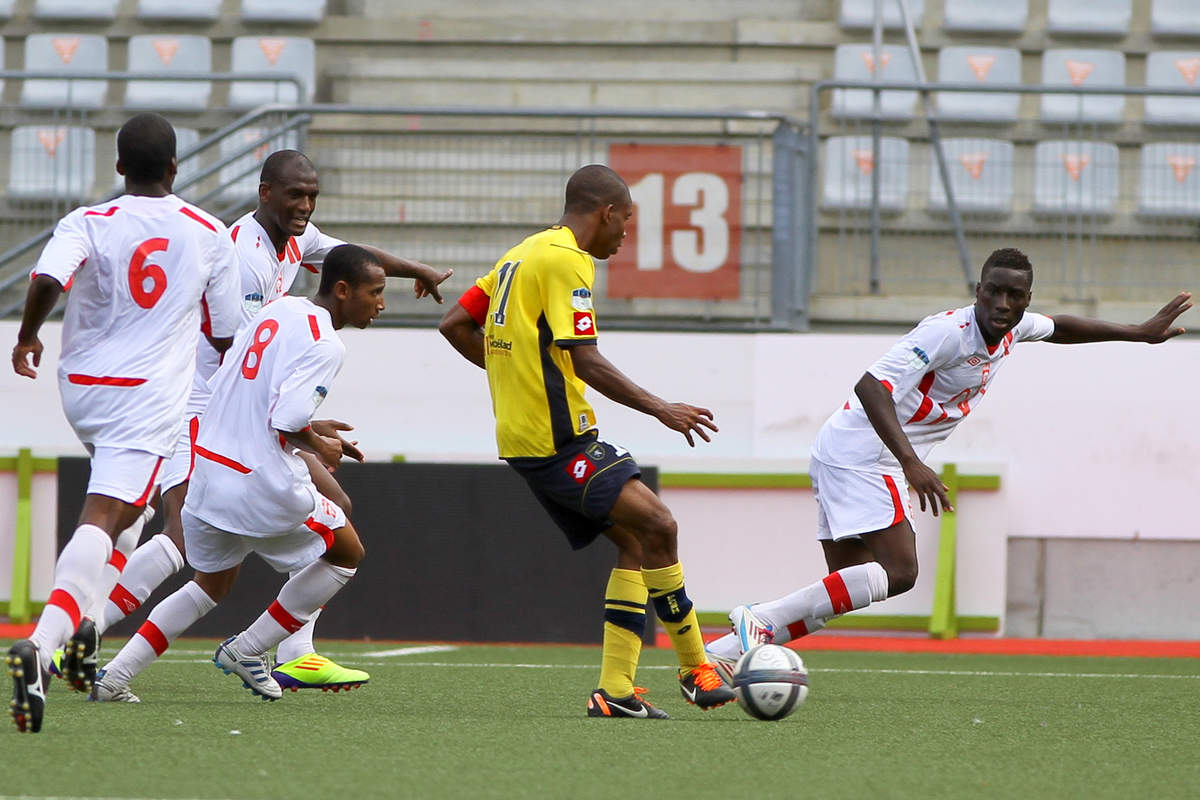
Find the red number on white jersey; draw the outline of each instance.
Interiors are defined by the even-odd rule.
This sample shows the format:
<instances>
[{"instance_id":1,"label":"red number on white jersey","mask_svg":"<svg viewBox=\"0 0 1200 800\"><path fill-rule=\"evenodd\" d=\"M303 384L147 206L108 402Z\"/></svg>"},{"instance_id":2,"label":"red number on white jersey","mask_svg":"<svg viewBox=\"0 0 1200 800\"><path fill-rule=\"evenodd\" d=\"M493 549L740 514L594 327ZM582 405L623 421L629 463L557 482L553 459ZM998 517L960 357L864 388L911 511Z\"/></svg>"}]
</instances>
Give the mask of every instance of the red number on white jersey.
<instances>
[{"instance_id":1,"label":"red number on white jersey","mask_svg":"<svg viewBox=\"0 0 1200 800\"><path fill-rule=\"evenodd\" d=\"M262 322L254 332L253 341L244 358L241 370L243 377L249 380L254 380L257 376L262 363L263 353L266 348L271 342L277 333L279 326L278 322L273 319L267 319ZM250 362L253 356L253 363Z\"/></svg>"},{"instance_id":2,"label":"red number on white jersey","mask_svg":"<svg viewBox=\"0 0 1200 800\"><path fill-rule=\"evenodd\" d=\"M128 276L131 293L135 302L144 309L150 309L156 304L166 290L167 284L167 277L162 267L154 264L145 265L146 260L152 253L164 251L168 248L169 240L162 238L154 238L145 241L136 249L131 259ZM148 279L151 284L148 290L145 284Z\"/></svg>"}]
</instances>

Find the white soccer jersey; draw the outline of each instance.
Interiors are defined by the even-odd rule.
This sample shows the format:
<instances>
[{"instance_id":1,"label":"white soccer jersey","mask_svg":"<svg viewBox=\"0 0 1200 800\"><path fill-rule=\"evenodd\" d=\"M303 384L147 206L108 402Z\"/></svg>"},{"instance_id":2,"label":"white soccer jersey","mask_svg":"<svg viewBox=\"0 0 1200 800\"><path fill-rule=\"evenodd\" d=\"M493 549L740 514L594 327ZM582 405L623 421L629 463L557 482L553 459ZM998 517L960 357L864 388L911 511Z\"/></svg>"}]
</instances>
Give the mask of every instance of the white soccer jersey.
<instances>
[{"instance_id":1,"label":"white soccer jersey","mask_svg":"<svg viewBox=\"0 0 1200 800\"><path fill-rule=\"evenodd\" d=\"M979 330L973 305L925 318L866 371L890 388L902 428L918 457L924 460L933 446L947 438L956 426L974 410L986 394L996 374L1018 342L1042 340L1054 334L1054 321L1044 315L1026 312L1020 322L994 347L986 345ZM812 448L812 457L831 466L889 471L900 470L899 464L875 431L857 395L852 394L848 402L822 425Z\"/></svg>"},{"instance_id":2,"label":"white soccer jersey","mask_svg":"<svg viewBox=\"0 0 1200 800\"><path fill-rule=\"evenodd\" d=\"M305 429L342 366L345 347L333 328L329 313L306 298L285 297L264 307L238 335L210 383L213 394L200 423L195 449L195 465L185 503L190 513L221 530L251 536L272 536L295 530L313 513L316 494L305 463L285 442L279 431L294 432Z\"/></svg>"},{"instance_id":3,"label":"white soccer jersey","mask_svg":"<svg viewBox=\"0 0 1200 800\"><path fill-rule=\"evenodd\" d=\"M265 304L288 294L301 266L314 273L318 273L325 254L344 241L327 235L310 222L302 236L289 238L282 253L277 253L267 233L250 212L237 220L230 230L236 252L241 284L242 308L242 324L247 323ZM196 376L188 408L189 414L203 412L210 396L208 382L216 371L221 359L208 342L202 339L197 350Z\"/></svg>"},{"instance_id":4,"label":"white soccer jersey","mask_svg":"<svg viewBox=\"0 0 1200 800\"><path fill-rule=\"evenodd\" d=\"M70 289L64 318L62 348L58 371L64 410L82 443L141 450L165 457L171 453L184 418L201 324L201 298L206 297L208 322L215 337L232 336L239 322L237 274L227 267L236 259L226 228L218 219L172 195L161 198L126 195L99 206L78 208L61 220L38 261L33 275L49 275Z\"/></svg>"}]
</instances>

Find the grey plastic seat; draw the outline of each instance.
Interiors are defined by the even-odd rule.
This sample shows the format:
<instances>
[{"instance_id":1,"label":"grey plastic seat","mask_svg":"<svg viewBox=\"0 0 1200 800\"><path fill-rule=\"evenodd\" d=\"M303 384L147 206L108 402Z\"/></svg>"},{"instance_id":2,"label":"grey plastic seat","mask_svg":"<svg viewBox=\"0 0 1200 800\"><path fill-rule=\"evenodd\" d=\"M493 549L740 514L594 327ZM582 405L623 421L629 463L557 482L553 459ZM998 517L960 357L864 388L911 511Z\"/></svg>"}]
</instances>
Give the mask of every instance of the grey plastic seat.
<instances>
[{"instance_id":1,"label":"grey plastic seat","mask_svg":"<svg viewBox=\"0 0 1200 800\"><path fill-rule=\"evenodd\" d=\"M1192 143L1155 143L1142 146L1139 171L1138 216L1148 217L1200 218L1200 172L1196 168L1200 161L1200 145Z\"/></svg>"},{"instance_id":2,"label":"grey plastic seat","mask_svg":"<svg viewBox=\"0 0 1200 800\"><path fill-rule=\"evenodd\" d=\"M295 149L298 145L298 137L295 132L289 132L257 146L254 150L238 158L219 170L219 181L224 187L217 201L222 204L239 203L254 203L257 199L261 164L268 155L282 149ZM263 128L246 128L235 132L220 141L219 154L222 160L244 147L260 140L267 130Z\"/></svg>"},{"instance_id":3,"label":"grey plastic seat","mask_svg":"<svg viewBox=\"0 0 1200 800\"><path fill-rule=\"evenodd\" d=\"M1088 216L1111 216L1116 208L1118 192L1118 152L1115 144L1090 141L1069 141L1057 140L1038 143L1035 147L1034 199L1033 212L1040 215L1055 216L1080 214Z\"/></svg>"},{"instance_id":4,"label":"grey plastic seat","mask_svg":"<svg viewBox=\"0 0 1200 800\"><path fill-rule=\"evenodd\" d=\"M1052 34L1059 34L1093 36L1123 36L1129 33L1132 13L1132 0L1048 0L1047 17L1047 31Z\"/></svg>"},{"instance_id":5,"label":"grey plastic seat","mask_svg":"<svg viewBox=\"0 0 1200 800\"><path fill-rule=\"evenodd\" d=\"M998 139L950 138L941 141L957 209L963 214L1004 215L1011 213L1013 199L1014 147L1012 142ZM928 207L931 212L939 213L947 211L948 205L936 159L931 146L929 156L929 184Z\"/></svg>"},{"instance_id":6,"label":"grey plastic seat","mask_svg":"<svg viewBox=\"0 0 1200 800\"><path fill-rule=\"evenodd\" d=\"M1081 87L1125 85L1125 58L1122 52L1114 50L1082 49L1048 49L1043 52L1042 79L1043 84ZM1125 102L1123 95L1091 95L1043 94L1041 102L1041 116L1043 121L1058 122L1089 122L1116 124L1122 121Z\"/></svg>"},{"instance_id":7,"label":"grey plastic seat","mask_svg":"<svg viewBox=\"0 0 1200 800\"><path fill-rule=\"evenodd\" d=\"M1197 79L1200 75L1200 51L1156 51L1148 54L1146 65L1146 86L1151 87L1163 87L1173 89L1200 91ZM1144 121L1148 124L1177 125L1200 125L1200 95L1196 99L1174 96L1145 96Z\"/></svg>"},{"instance_id":8,"label":"grey plastic seat","mask_svg":"<svg viewBox=\"0 0 1200 800\"><path fill-rule=\"evenodd\" d=\"M839 16L839 27L846 29L868 29L874 26L874 0L842 0ZM896 0L882 0L883 27L890 29L902 28L903 22ZM925 1L921 0L908 0L907 5L910 20L916 30L920 30L923 20Z\"/></svg>"},{"instance_id":9,"label":"grey plastic seat","mask_svg":"<svg viewBox=\"0 0 1200 800\"><path fill-rule=\"evenodd\" d=\"M1200 0L1153 0L1151 8L1151 31L1154 36L1166 37L1187 36L1200 36Z\"/></svg>"},{"instance_id":10,"label":"grey plastic seat","mask_svg":"<svg viewBox=\"0 0 1200 800\"><path fill-rule=\"evenodd\" d=\"M13 15L15 8L16 0L0 0L0 19L10 19Z\"/></svg>"},{"instance_id":11,"label":"grey plastic seat","mask_svg":"<svg viewBox=\"0 0 1200 800\"><path fill-rule=\"evenodd\" d=\"M955 46L940 50L938 61L938 81L943 82L991 84L1021 84L1021 53L1014 48ZM937 111L940 118L951 120L1012 122L1017 119L1021 95L1008 93L938 92L936 96Z\"/></svg>"},{"instance_id":12,"label":"grey plastic seat","mask_svg":"<svg viewBox=\"0 0 1200 800\"><path fill-rule=\"evenodd\" d=\"M26 36L24 70L57 72L74 71L92 72L101 76L107 72L107 41L102 35L45 33ZM103 80L58 80L33 79L24 81L20 99L22 105L30 107L44 107L99 108L104 105L107 83Z\"/></svg>"},{"instance_id":13,"label":"grey plastic seat","mask_svg":"<svg viewBox=\"0 0 1200 800\"><path fill-rule=\"evenodd\" d=\"M34 18L44 20L70 19L75 20L115 20L119 0L36 0L33 9Z\"/></svg>"},{"instance_id":14,"label":"grey plastic seat","mask_svg":"<svg viewBox=\"0 0 1200 800\"><path fill-rule=\"evenodd\" d=\"M829 210L865 211L871 208L872 190L872 173L876 167L873 157L871 136L839 136L829 138L826 142L823 162L822 207ZM903 211L907 205L908 185L909 143L903 138L881 136L879 173L880 181L879 200L881 211L897 213Z\"/></svg>"},{"instance_id":15,"label":"grey plastic seat","mask_svg":"<svg viewBox=\"0 0 1200 800\"><path fill-rule=\"evenodd\" d=\"M241 19L247 21L311 23L320 23L325 16L326 4L325 0L242 0Z\"/></svg>"},{"instance_id":16,"label":"grey plastic seat","mask_svg":"<svg viewBox=\"0 0 1200 800\"><path fill-rule=\"evenodd\" d=\"M138 0L136 15L138 19L150 20L213 21L219 19L221 0L188 0L184 2L177 0Z\"/></svg>"},{"instance_id":17,"label":"grey plastic seat","mask_svg":"<svg viewBox=\"0 0 1200 800\"><path fill-rule=\"evenodd\" d=\"M16 201L82 200L91 194L95 176L95 135L93 129L81 127L18 126L12 130L8 196Z\"/></svg>"},{"instance_id":18,"label":"grey plastic seat","mask_svg":"<svg viewBox=\"0 0 1200 800\"><path fill-rule=\"evenodd\" d=\"M945 0L943 29L952 32L973 32L1018 34L1024 31L1028 16L1028 0L1006 0L1000 3L993 0Z\"/></svg>"},{"instance_id":19,"label":"grey plastic seat","mask_svg":"<svg viewBox=\"0 0 1200 800\"><path fill-rule=\"evenodd\" d=\"M303 84L299 97L295 86L289 82L247 81L234 81L230 87L229 105L236 108L248 108L274 102L311 102L315 80L315 45L313 39L278 37L248 37L236 37L232 44L231 72L278 73L282 76L297 75Z\"/></svg>"},{"instance_id":20,"label":"grey plastic seat","mask_svg":"<svg viewBox=\"0 0 1200 800\"><path fill-rule=\"evenodd\" d=\"M211 42L207 37L195 35L139 35L130 37L128 46L130 71L167 74L175 72L212 72ZM142 109L200 111L208 106L212 87L210 81L134 81L128 83L125 96L125 106Z\"/></svg>"},{"instance_id":21,"label":"grey plastic seat","mask_svg":"<svg viewBox=\"0 0 1200 800\"><path fill-rule=\"evenodd\" d=\"M879 66L875 64L873 48L870 44L843 44L835 48L834 78L842 80L896 82L916 82L916 75L907 48L894 45L882 46ZM872 90L848 89L834 89L832 103L832 115L837 118L860 118L873 116L873 94ZM907 120L913 117L917 93L909 90L891 90L880 93L880 118L890 120Z\"/></svg>"}]
</instances>

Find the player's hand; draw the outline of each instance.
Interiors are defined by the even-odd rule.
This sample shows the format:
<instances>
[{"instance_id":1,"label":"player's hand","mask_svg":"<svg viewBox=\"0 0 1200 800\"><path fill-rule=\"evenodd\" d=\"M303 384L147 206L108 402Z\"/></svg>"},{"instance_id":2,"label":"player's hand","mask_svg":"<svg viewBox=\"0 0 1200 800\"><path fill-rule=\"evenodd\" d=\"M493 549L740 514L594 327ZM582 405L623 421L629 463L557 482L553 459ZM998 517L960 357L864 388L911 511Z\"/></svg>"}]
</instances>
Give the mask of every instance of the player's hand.
<instances>
[{"instance_id":1,"label":"player's hand","mask_svg":"<svg viewBox=\"0 0 1200 800\"><path fill-rule=\"evenodd\" d=\"M719 430L713 420L713 415L711 411L705 408L697 407L684 403L670 403L663 406L656 416L667 427L682 433L691 447L696 446L693 437L693 432L706 442L710 442L711 438L705 429L715 432Z\"/></svg>"},{"instance_id":2,"label":"player's hand","mask_svg":"<svg viewBox=\"0 0 1200 800\"><path fill-rule=\"evenodd\" d=\"M442 271L420 262L412 262L423 273L415 278L414 287L414 295L418 299L431 295L439 305L443 300L438 287L454 273L453 269Z\"/></svg>"},{"instance_id":3,"label":"player's hand","mask_svg":"<svg viewBox=\"0 0 1200 800\"><path fill-rule=\"evenodd\" d=\"M342 455L360 462L365 460L363 453L357 447L357 440L349 441L340 435L340 431L350 431L354 430L353 426L339 420L312 420L310 423L314 432L323 437L330 438L337 438L340 442Z\"/></svg>"},{"instance_id":4,"label":"player's hand","mask_svg":"<svg viewBox=\"0 0 1200 800\"><path fill-rule=\"evenodd\" d=\"M939 515L939 502L942 510L953 512L955 508L951 505L948 495L948 488L942 482L938 474L918 459L904 466L904 475L911 489L917 493L919 500L920 510L925 511L927 497L931 511L935 517Z\"/></svg>"},{"instance_id":5,"label":"player's hand","mask_svg":"<svg viewBox=\"0 0 1200 800\"><path fill-rule=\"evenodd\" d=\"M15 373L35 380L38 372L34 368L39 366L43 350L43 346L39 339L35 338L30 344L23 344L19 343L13 348L12 362ZM32 354L32 368L27 358Z\"/></svg>"},{"instance_id":6,"label":"player's hand","mask_svg":"<svg viewBox=\"0 0 1200 800\"><path fill-rule=\"evenodd\" d=\"M1158 344L1186 332L1184 327L1172 327L1176 319L1183 313L1192 307L1191 292L1180 292L1176 297L1166 304L1155 316L1138 326L1145 342L1152 344Z\"/></svg>"},{"instance_id":7,"label":"player's hand","mask_svg":"<svg viewBox=\"0 0 1200 800\"><path fill-rule=\"evenodd\" d=\"M315 449L315 454L328 469L332 472L339 466L343 453L341 437L329 437L318 434Z\"/></svg>"}]
</instances>

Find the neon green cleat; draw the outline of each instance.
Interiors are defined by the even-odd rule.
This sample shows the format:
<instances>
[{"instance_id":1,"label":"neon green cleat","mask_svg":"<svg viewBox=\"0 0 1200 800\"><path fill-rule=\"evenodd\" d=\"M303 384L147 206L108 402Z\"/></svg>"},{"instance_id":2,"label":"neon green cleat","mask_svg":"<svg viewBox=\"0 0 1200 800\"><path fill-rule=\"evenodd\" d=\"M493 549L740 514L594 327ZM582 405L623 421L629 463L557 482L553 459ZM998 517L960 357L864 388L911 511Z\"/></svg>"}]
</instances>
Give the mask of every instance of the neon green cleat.
<instances>
[{"instance_id":1,"label":"neon green cleat","mask_svg":"<svg viewBox=\"0 0 1200 800\"><path fill-rule=\"evenodd\" d=\"M370 677L367 672L343 667L323 656L313 653L276 666L271 675L283 689L289 689L294 692L300 689L318 689L337 692L343 690L348 691L369 682Z\"/></svg>"},{"instance_id":2,"label":"neon green cleat","mask_svg":"<svg viewBox=\"0 0 1200 800\"><path fill-rule=\"evenodd\" d=\"M60 648L55 650L52 656L49 674L54 677L66 680L61 666L62 659L64 654L64 650Z\"/></svg>"}]
</instances>

